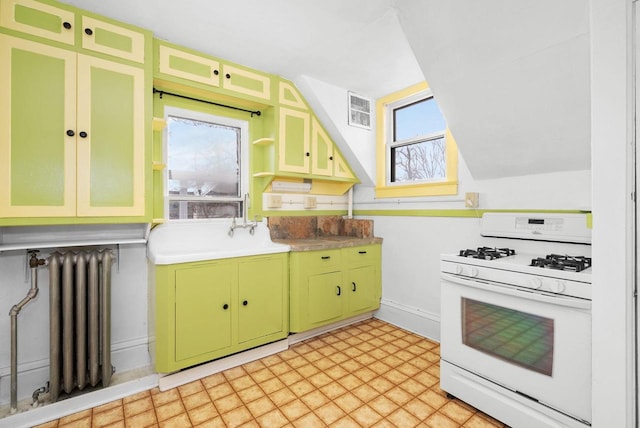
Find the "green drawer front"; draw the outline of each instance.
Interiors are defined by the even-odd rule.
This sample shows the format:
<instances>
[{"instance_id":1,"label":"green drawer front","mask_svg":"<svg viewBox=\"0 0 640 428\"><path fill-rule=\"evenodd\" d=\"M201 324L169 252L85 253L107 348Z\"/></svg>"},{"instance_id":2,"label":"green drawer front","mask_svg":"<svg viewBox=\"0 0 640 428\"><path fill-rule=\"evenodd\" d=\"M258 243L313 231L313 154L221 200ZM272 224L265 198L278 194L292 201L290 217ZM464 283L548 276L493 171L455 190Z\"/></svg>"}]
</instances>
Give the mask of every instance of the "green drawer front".
<instances>
[{"instance_id":1,"label":"green drawer front","mask_svg":"<svg viewBox=\"0 0 640 428\"><path fill-rule=\"evenodd\" d=\"M295 265L302 268L301 272L309 273L320 272L325 272L333 270L340 270L341 262L341 249L334 249L330 250L321 250L309 252L292 252L292 263L298 263Z\"/></svg>"},{"instance_id":2,"label":"green drawer front","mask_svg":"<svg viewBox=\"0 0 640 428\"><path fill-rule=\"evenodd\" d=\"M367 265L374 264L380 260L380 245L368 245L366 246L361 246L357 247L345 248L343 250L347 263L351 265Z\"/></svg>"}]
</instances>

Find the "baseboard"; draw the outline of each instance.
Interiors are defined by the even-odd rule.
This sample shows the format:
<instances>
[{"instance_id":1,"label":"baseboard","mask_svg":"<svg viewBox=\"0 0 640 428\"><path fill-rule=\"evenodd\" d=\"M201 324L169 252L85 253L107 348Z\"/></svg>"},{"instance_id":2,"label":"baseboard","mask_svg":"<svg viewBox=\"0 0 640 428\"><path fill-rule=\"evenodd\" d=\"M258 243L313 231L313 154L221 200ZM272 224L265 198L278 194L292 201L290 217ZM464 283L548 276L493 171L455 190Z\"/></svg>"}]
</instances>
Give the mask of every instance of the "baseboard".
<instances>
[{"instance_id":1,"label":"baseboard","mask_svg":"<svg viewBox=\"0 0 640 428\"><path fill-rule=\"evenodd\" d=\"M0 419L0 428L15 428L30 427L63 417L68 415L101 405L143 391L153 388L158 384L158 374L148 374L148 375L127 381L72 398L23 411ZM20 404L17 408L21 409Z\"/></svg>"},{"instance_id":2,"label":"baseboard","mask_svg":"<svg viewBox=\"0 0 640 428\"><path fill-rule=\"evenodd\" d=\"M150 357L148 348L147 337L112 344L112 364L116 369L116 374L127 372L150 365ZM50 377L49 368L49 358L18 364L18 401L31 398L33 391L44 386ZM10 405L10 367L4 367L0 369L0 406Z\"/></svg>"},{"instance_id":3,"label":"baseboard","mask_svg":"<svg viewBox=\"0 0 640 428\"><path fill-rule=\"evenodd\" d=\"M159 379L158 386L161 391L165 391L172 388L200 379L225 370L245 364L288 349L289 343L287 339L285 339L255 348L213 361L188 369L183 370L175 373L162 376Z\"/></svg>"},{"instance_id":4,"label":"baseboard","mask_svg":"<svg viewBox=\"0 0 640 428\"><path fill-rule=\"evenodd\" d=\"M376 318L435 341L440 342L440 316L435 314L424 311L417 308L401 304L390 300L382 299L379 310L374 315Z\"/></svg>"},{"instance_id":5,"label":"baseboard","mask_svg":"<svg viewBox=\"0 0 640 428\"><path fill-rule=\"evenodd\" d=\"M330 324L300 333L295 333L288 336L289 344L290 345L301 342L310 338L347 326L373 317L374 312L372 311Z\"/></svg>"}]
</instances>

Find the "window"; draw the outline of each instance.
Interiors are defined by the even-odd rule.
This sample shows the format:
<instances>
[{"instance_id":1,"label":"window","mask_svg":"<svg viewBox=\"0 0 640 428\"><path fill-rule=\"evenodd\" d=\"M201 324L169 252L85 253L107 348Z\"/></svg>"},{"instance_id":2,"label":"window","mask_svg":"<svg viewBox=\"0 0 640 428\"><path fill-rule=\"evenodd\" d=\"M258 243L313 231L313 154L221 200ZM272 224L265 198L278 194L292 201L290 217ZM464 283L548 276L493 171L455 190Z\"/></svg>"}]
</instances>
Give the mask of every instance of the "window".
<instances>
[{"instance_id":1,"label":"window","mask_svg":"<svg viewBox=\"0 0 640 428\"><path fill-rule=\"evenodd\" d=\"M457 148L435 99L425 83L392 94L377 101L378 114L383 120L378 120L378 173L376 191L376 197L440 195L457 194Z\"/></svg>"},{"instance_id":2,"label":"window","mask_svg":"<svg viewBox=\"0 0 640 428\"><path fill-rule=\"evenodd\" d=\"M243 198L247 184L247 146L248 122L240 120L227 118L189 110L167 107L166 112L167 129L166 138L166 211L170 220L183 219L202 219L232 217L242 217L243 207Z\"/></svg>"}]
</instances>

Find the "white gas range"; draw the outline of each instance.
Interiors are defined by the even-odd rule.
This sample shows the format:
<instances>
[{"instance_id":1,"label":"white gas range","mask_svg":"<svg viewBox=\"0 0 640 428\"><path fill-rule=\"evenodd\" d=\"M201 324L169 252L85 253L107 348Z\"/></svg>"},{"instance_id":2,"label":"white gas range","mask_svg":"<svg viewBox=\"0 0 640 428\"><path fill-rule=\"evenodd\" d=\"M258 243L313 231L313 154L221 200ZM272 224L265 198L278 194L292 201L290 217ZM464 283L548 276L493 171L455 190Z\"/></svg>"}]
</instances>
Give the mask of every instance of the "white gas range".
<instances>
[{"instance_id":1,"label":"white gas range","mask_svg":"<svg viewBox=\"0 0 640 428\"><path fill-rule=\"evenodd\" d=\"M441 255L441 389L514 427L586 427L591 423L591 283L590 232L585 214L492 213L483 215L481 234L497 245L461 250L456 254Z\"/></svg>"}]
</instances>

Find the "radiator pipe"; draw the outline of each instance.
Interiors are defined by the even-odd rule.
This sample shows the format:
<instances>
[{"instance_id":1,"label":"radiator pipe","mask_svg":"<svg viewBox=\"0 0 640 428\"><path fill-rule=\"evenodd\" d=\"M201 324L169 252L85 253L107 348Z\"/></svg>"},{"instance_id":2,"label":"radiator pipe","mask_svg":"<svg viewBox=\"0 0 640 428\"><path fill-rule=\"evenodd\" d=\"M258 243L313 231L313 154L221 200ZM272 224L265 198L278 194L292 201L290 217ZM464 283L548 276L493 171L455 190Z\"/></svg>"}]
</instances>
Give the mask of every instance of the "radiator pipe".
<instances>
[{"instance_id":1,"label":"radiator pipe","mask_svg":"<svg viewBox=\"0 0 640 428\"><path fill-rule=\"evenodd\" d=\"M31 300L35 299L38 293L37 276L37 270L38 266L46 264L46 260L37 258L38 250L29 251L31 257L29 261L29 265L31 272L31 286L26 296L19 302L11 307L9 314L11 319L11 372L10 411L13 415L17 410L17 317L23 307L28 304Z\"/></svg>"}]
</instances>

